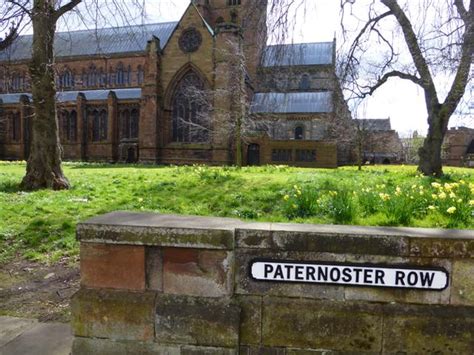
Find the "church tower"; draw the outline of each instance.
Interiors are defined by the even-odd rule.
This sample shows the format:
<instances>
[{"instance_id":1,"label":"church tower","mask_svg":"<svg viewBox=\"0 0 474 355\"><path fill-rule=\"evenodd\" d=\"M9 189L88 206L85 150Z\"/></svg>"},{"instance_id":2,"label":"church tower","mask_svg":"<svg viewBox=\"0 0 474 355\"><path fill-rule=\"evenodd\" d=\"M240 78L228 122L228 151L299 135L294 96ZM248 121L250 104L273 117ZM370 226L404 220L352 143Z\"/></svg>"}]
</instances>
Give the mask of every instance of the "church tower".
<instances>
[{"instance_id":1,"label":"church tower","mask_svg":"<svg viewBox=\"0 0 474 355\"><path fill-rule=\"evenodd\" d=\"M261 57L267 41L267 28L266 24L267 16L267 0L193 0L195 4L205 19L213 29L218 30L218 28L226 24L232 24L240 27L243 39L243 47L247 62L247 67L250 78L255 81L257 68L260 63Z\"/></svg>"}]
</instances>

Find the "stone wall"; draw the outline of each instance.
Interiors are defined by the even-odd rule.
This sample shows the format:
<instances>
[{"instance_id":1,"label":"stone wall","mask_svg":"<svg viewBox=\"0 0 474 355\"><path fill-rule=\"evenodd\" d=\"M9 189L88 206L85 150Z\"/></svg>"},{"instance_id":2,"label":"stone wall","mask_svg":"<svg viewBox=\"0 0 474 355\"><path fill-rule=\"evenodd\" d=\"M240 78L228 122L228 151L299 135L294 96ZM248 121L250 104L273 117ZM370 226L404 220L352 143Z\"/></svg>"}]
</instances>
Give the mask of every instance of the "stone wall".
<instances>
[{"instance_id":1,"label":"stone wall","mask_svg":"<svg viewBox=\"0 0 474 355\"><path fill-rule=\"evenodd\" d=\"M449 129L446 134L443 144L443 149L442 154L443 164L453 166L465 166L470 167L474 166L473 162L468 158L467 150L473 139L474 141L474 129L466 127L459 127L457 128Z\"/></svg>"},{"instance_id":2,"label":"stone wall","mask_svg":"<svg viewBox=\"0 0 474 355\"><path fill-rule=\"evenodd\" d=\"M77 236L81 243L81 288L72 300L73 354L273 354L294 355L321 354L326 352L375 354L402 353L446 353L469 354L474 347L474 234L468 231L259 223L246 223L233 219L116 212L94 218L77 226ZM449 286L441 291L417 290L256 281L250 277L250 264L256 258L263 259L362 264L374 264L418 267L443 268L449 273Z\"/></svg>"}]
</instances>

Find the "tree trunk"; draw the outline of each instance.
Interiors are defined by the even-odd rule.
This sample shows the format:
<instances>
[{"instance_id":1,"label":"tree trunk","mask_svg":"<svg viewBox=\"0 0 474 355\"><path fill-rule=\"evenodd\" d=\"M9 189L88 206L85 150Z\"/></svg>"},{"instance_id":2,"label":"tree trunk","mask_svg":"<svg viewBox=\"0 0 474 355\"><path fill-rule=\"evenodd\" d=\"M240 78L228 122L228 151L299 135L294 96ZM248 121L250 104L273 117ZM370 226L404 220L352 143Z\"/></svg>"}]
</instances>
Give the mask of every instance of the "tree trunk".
<instances>
[{"instance_id":1,"label":"tree trunk","mask_svg":"<svg viewBox=\"0 0 474 355\"><path fill-rule=\"evenodd\" d=\"M56 190L69 188L69 182L62 172L61 163L61 148L59 140L57 115L56 110L56 95L53 66L54 62L53 51L53 46L56 23L54 8L50 0L35 0L33 12L31 16L33 28L32 58L29 68L31 78L34 112L32 119L32 138L30 155L27 162L26 174L21 184L22 188L29 190L34 190L44 188L51 188Z\"/></svg>"},{"instance_id":2,"label":"tree trunk","mask_svg":"<svg viewBox=\"0 0 474 355\"><path fill-rule=\"evenodd\" d=\"M441 155L441 151L444 138L447 128L447 124L443 123L443 118L439 112L430 114L429 122L430 122L427 136L424 141L423 145L419 150L419 165L418 170L427 176L434 176L438 177L443 176Z\"/></svg>"}]
</instances>

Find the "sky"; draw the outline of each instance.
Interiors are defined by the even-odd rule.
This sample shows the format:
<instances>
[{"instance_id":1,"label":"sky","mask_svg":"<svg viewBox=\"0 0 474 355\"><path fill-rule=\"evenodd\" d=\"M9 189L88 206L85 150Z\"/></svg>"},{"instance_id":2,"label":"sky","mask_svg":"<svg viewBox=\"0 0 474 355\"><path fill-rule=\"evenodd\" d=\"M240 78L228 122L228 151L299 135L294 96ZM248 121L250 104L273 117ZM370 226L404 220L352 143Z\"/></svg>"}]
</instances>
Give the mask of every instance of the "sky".
<instances>
[{"instance_id":1,"label":"sky","mask_svg":"<svg viewBox=\"0 0 474 355\"><path fill-rule=\"evenodd\" d=\"M397 130L403 137L409 135L415 130L422 134L427 132L427 112L425 106L423 92L419 87L409 81L397 79L391 79L371 97L365 100L354 115L358 118L390 118L393 129ZM309 5L305 9L301 8L296 14L296 24L291 39L294 43L305 42L332 41L335 35L340 45L341 41L340 10L339 0L308 0ZM189 0L160 0L158 9L151 6L147 9L150 21L169 21L178 20L188 5ZM469 126L474 128L474 119L472 114L451 118L450 126ZM472 96L467 100L472 102Z\"/></svg>"}]
</instances>

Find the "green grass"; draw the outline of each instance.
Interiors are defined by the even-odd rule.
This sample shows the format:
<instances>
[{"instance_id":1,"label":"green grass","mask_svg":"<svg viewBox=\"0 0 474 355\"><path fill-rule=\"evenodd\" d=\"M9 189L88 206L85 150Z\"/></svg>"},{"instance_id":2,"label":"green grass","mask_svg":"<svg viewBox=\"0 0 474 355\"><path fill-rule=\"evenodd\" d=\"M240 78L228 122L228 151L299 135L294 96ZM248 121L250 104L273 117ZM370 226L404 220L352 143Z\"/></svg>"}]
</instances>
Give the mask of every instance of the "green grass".
<instances>
[{"instance_id":1,"label":"green grass","mask_svg":"<svg viewBox=\"0 0 474 355\"><path fill-rule=\"evenodd\" d=\"M115 210L150 211L164 213L222 216L261 221L353 224L455 228L473 228L474 170L445 168L446 177L439 181L418 175L414 167L367 167L361 173L351 167L334 170L290 168L282 166L272 166L238 169L195 166L181 167L136 166L65 163L64 170L72 184L71 190L55 192L51 191L23 192L18 187L25 170L24 163L0 162L0 262L4 262L17 255L40 261L54 262L60 258L79 254L74 232L76 224L93 216Z\"/></svg>"}]
</instances>

